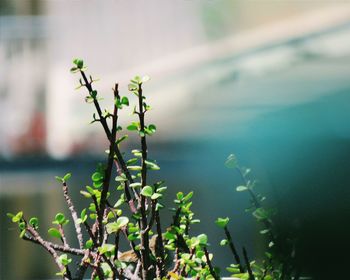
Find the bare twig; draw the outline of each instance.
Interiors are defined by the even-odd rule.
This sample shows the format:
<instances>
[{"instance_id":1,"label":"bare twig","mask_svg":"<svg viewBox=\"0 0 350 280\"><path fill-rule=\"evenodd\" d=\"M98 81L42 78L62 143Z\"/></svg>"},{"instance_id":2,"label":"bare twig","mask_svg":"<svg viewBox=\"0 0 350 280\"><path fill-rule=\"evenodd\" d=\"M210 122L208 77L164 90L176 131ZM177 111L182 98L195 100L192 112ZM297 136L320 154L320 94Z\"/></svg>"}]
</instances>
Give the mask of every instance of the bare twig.
<instances>
[{"instance_id":1,"label":"bare twig","mask_svg":"<svg viewBox=\"0 0 350 280\"><path fill-rule=\"evenodd\" d=\"M65 236L64 230L62 225L60 224L58 224L58 229L61 235L61 239L63 243L64 247L69 247L67 240Z\"/></svg>"},{"instance_id":2,"label":"bare twig","mask_svg":"<svg viewBox=\"0 0 350 280\"><path fill-rule=\"evenodd\" d=\"M83 242L83 237L82 235L80 223L78 223L78 216L73 203L69 195L68 191L68 187L66 183L64 181L63 186L63 194L66 201L72 217L74 224L79 244L79 248L82 249L84 245Z\"/></svg>"}]
</instances>

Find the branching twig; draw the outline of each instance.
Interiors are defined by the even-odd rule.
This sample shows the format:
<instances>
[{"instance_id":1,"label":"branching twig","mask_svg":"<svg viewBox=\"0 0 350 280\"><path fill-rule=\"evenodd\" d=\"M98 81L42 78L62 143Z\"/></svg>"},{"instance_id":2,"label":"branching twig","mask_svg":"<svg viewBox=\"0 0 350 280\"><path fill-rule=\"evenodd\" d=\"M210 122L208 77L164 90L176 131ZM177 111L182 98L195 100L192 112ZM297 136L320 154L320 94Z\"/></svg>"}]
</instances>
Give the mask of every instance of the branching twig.
<instances>
[{"instance_id":1,"label":"branching twig","mask_svg":"<svg viewBox=\"0 0 350 280\"><path fill-rule=\"evenodd\" d=\"M57 244L47 241L45 241L47 245L54 249L55 250L66 253L68 253L79 256L84 256L86 251L87 250L73 248L69 247L65 247L61 245ZM37 239L31 236L26 235L22 237L24 240L32 242L37 244L41 244Z\"/></svg>"},{"instance_id":2,"label":"branching twig","mask_svg":"<svg viewBox=\"0 0 350 280\"><path fill-rule=\"evenodd\" d=\"M63 274L64 279L67 280L71 280L71 277L67 274L66 269L66 267L60 262L59 257L56 251L50 246L49 242L45 241L39 234L35 229L30 226L27 226L27 231L33 236L35 240L51 254L54 259L55 262L59 268L61 272L65 272Z\"/></svg>"}]
</instances>

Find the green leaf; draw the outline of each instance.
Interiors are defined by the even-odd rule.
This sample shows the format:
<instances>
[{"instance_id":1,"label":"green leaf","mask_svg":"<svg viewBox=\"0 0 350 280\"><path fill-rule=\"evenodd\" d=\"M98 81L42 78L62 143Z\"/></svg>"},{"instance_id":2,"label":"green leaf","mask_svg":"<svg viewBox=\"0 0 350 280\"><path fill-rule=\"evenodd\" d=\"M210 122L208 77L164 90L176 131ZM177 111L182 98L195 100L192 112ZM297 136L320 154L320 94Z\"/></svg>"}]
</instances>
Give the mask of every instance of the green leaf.
<instances>
[{"instance_id":1,"label":"green leaf","mask_svg":"<svg viewBox=\"0 0 350 280\"><path fill-rule=\"evenodd\" d=\"M236 156L234 154L230 154L226 160L225 162L225 166L228 168L236 168L238 164Z\"/></svg>"},{"instance_id":2,"label":"green leaf","mask_svg":"<svg viewBox=\"0 0 350 280\"><path fill-rule=\"evenodd\" d=\"M55 175L55 178L58 182L63 183L64 183L64 179L62 177L56 176Z\"/></svg>"},{"instance_id":3,"label":"green leaf","mask_svg":"<svg viewBox=\"0 0 350 280\"><path fill-rule=\"evenodd\" d=\"M178 192L176 195L178 200L182 200L184 196L183 192Z\"/></svg>"},{"instance_id":4,"label":"green leaf","mask_svg":"<svg viewBox=\"0 0 350 280\"><path fill-rule=\"evenodd\" d=\"M87 214L86 213L87 211L85 207L81 212L81 215L80 215L82 223L84 223L87 219Z\"/></svg>"},{"instance_id":5,"label":"green leaf","mask_svg":"<svg viewBox=\"0 0 350 280\"><path fill-rule=\"evenodd\" d=\"M76 67L72 67L70 70L70 72L75 73L80 69Z\"/></svg>"},{"instance_id":6,"label":"green leaf","mask_svg":"<svg viewBox=\"0 0 350 280\"><path fill-rule=\"evenodd\" d=\"M120 228L121 228L127 225L129 221L128 217L122 216L123 217L120 217L117 219L117 223Z\"/></svg>"},{"instance_id":7,"label":"green leaf","mask_svg":"<svg viewBox=\"0 0 350 280\"><path fill-rule=\"evenodd\" d=\"M100 253L101 254L105 254L107 252L113 252L115 249L115 245L111 244L104 244L104 245L98 248L98 250Z\"/></svg>"},{"instance_id":8,"label":"green leaf","mask_svg":"<svg viewBox=\"0 0 350 280\"><path fill-rule=\"evenodd\" d=\"M128 169L132 171L138 171L142 170L142 167L140 166L127 166Z\"/></svg>"},{"instance_id":9,"label":"green leaf","mask_svg":"<svg viewBox=\"0 0 350 280\"><path fill-rule=\"evenodd\" d=\"M122 142L128 138L128 135L125 135L121 137L116 140L116 144L118 145Z\"/></svg>"},{"instance_id":10,"label":"green leaf","mask_svg":"<svg viewBox=\"0 0 350 280\"><path fill-rule=\"evenodd\" d=\"M119 231L120 229L128 224L129 220L127 217L123 216L121 217L119 217L116 222L108 223L106 226L107 233L110 234Z\"/></svg>"},{"instance_id":11,"label":"green leaf","mask_svg":"<svg viewBox=\"0 0 350 280\"><path fill-rule=\"evenodd\" d=\"M63 178L64 182L66 182L71 178L72 174L71 173L67 173L66 176L65 174Z\"/></svg>"},{"instance_id":12,"label":"green leaf","mask_svg":"<svg viewBox=\"0 0 350 280\"><path fill-rule=\"evenodd\" d=\"M127 181L127 179L125 175L126 174L123 174L119 176L116 176L115 181L119 182L123 182Z\"/></svg>"},{"instance_id":13,"label":"green leaf","mask_svg":"<svg viewBox=\"0 0 350 280\"><path fill-rule=\"evenodd\" d=\"M88 239L90 240L87 240L84 247L85 249L89 249L93 246L93 242L92 239Z\"/></svg>"},{"instance_id":14,"label":"green leaf","mask_svg":"<svg viewBox=\"0 0 350 280\"><path fill-rule=\"evenodd\" d=\"M133 158L129 159L126 163L128 165L133 165L139 161L139 159L137 158Z\"/></svg>"},{"instance_id":15,"label":"green leaf","mask_svg":"<svg viewBox=\"0 0 350 280\"><path fill-rule=\"evenodd\" d=\"M18 223L19 228L22 230L26 228L26 223L23 221L22 221Z\"/></svg>"},{"instance_id":16,"label":"green leaf","mask_svg":"<svg viewBox=\"0 0 350 280\"><path fill-rule=\"evenodd\" d=\"M94 98L91 96L86 96L85 98L85 102L90 104L91 103L95 102L94 101Z\"/></svg>"},{"instance_id":17,"label":"green leaf","mask_svg":"<svg viewBox=\"0 0 350 280\"><path fill-rule=\"evenodd\" d=\"M97 214L93 213L90 213L89 216L91 220L96 220L97 218Z\"/></svg>"},{"instance_id":18,"label":"green leaf","mask_svg":"<svg viewBox=\"0 0 350 280\"><path fill-rule=\"evenodd\" d=\"M121 103L122 104L128 106L129 106L129 99L128 98L124 96L123 98L122 96Z\"/></svg>"},{"instance_id":19,"label":"green leaf","mask_svg":"<svg viewBox=\"0 0 350 280\"><path fill-rule=\"evenodd\" d=\"M148 82L150 79L151 78L147 75L145 75L144 77L143 75L141 82L142 80L142 83Z\"/></svg>"},{"instance_id":20,"label":"green leaf","mask_svg":"<svg viewBox=\"0 0 350 280\"><path fill-rule=\"evenodd\" d=\"M148 197L151 197L153 194L153 190L151 186L145 186L141 191L141 195Z\"/></svg>"},{"instance_id":21,"label":"green leaf","mask_svg":"<svg viewBox=\"0 0 350 280\"><path fill-rule=\"evenodd\" d=\"M69 256L67 254L63 254L61 255L60 255L58 259L61 264L65 266L67 266L70 262L71 264L72 259L67 257Z\"/></svg>"},{"instance_id":22,"label":"green leaf","mask_svg":"<svg viewBox=\"0 0 350 280\"><path fill-rule=\"evenodd\" d=\"M156 131L156 126L154 124L150 124L148 127L148 129L152 131L152 133L155 133Z\"/></svg>"},{"instance_id":23,"label":"green leaf","mask_svg":"<svg viewBox=\"0 0 350 280\"><path fill-rule=\"evenodd\" d=\"M175 234L168 231L165 233L164 234L164 238L167 240L175 240L176 239L176 235Z\"/></svg>"},{"instance_id":24,"label":"green leaf","mask_svg":"<svg viewBox=\"0 0 350 280\"><path fill-rule=\"evenodd\" d=\"M158 211L164 208L164 204L163 206L162 204L158 202L156 205L156 211Z\"/></svg>"},{"instance_id":25,"label":"green leaf","mask_svg":"<svg viewBox=\"0 0 350 280\"><path fill-rule=\"evenodd\" d=\"M139 84L143 82L142 81L141 77L137 75L138 76L136 76L130 81L133 83Z\"/></svg>"},{"instance_id":26,"label":"green leaf","mask_svg":"<svg viewBox=\"0 0 350 280\"><path fill-rule=\"evenodd\" d=\"M55 273L56 276L60 276L63 277L66 273L66 269L63 269L62 271ZM94 280L96 280L95 278Z\"/></svg>"},{"instance_id":27,"label":"green leaf","mask_svg":"<svg viewBox=\"0 0 350 280\"><path fill-rule=\"evenodd\" d=\"M268 211L267 211L263 208L257 208L253 213L252 212L253 216L259 220L265 220L269 218L269 214Z\"/></svg>"},{"instance_id":28,"label":"green leaf","mask_svg":"<svg viewBox=\"0 0 350 280\"><path fill-rule=\"evenodd\" d=\"M227 267L226 270L231 273L236 274L240 273L240 269L236 267Z\"/></svg>"},{"instance_id":29,"label":"green leaf","mask_svg":"<svg viewBox=\"0 0 350 280\"><path fill-rule=\"evenodd\" d=\"M110 234L118 231L119 229L119 228L116 222L110 222L112 223L108 223L106 226L106 230L108 234Z\"/></svg>"},{"instance_id":30,"label":"green leaf","mask_svg":"<svg viewBox=\"0 0 350 280\"><path fill-rule=\"evenodd\" d=\"M186 195L183 199L183 202L185 202L189 201L192 197L193 195L193 191L192 191Z\"/></svg>"},{"instance_id":31,"label":"green leaf","mask_svg":"<svg viewBox=\"0 0 350 280\"><path fill-rule=\"evenodd\" d=\"M129 85L128 83L128 87L129 91L136 91L140 88L139 87L138 85L134 83L130 83Z\"/></svg>"},{"instance_id":32,"label":"green leaf","mask_svg":"<svg viewBox=\"0 0 350 280\"><path fill-rule=\"evenodd\" d=\"M146 134L151 135L155 133L156 131L156 126L154 124L150 124L147 128L146 126L145 129Z\"/></svg>"},{"instance_id":33,"label":"green leaf","mask_svg":"<svg viewBox=\"0 0 350 280\"><path fill-rule=\"evenodd\" d=\"M221 228L225 228L227 225L229 221L229 218L227 217L225 218L219 218L215 221L216 225L220 227Z\"/></svg>"},{"instance_id":34,"label":"green leaf","mask_svg":"<svg viewBox=\"0 0 350 280\"><path fill-rule=\"evenodd\" d=\"M78 68L80 69L83 68L84 63L82 59L76 58L73 60L73 62L77 67Z\"/></svg>"},{"instance_id":35,"label":"green leaf","mask_svg":"<svg viewBox=\"0 0 350 280\"><path fill-rule=\"evenodd\" d=\"M129 131L133 131L138 130L138 125L136 124L129 124L131 125L127 126L127 128Z\"/></svg>"},{"instance_id":36,"label":"green leaf","mask_svg":"<svg viewBox=\"0 0 350 280\"><path fill-rule=\"evenodd\" d=\"M104 177L102 176L104 175L99 172L95 172L91 177L92 181L95 182L101 182L99 181L103 180Z\"/></svg>"},{"instance_id":37,"label":"green leaf","mask_svg":"<svg viewBox=\"0 0 350 280\"><path fill-rule=\"evenodd\" d=\"M208 239L206 234L201 234L197 236L197 237L199 241L200 245L207 245L207 243Z\"/></svg>"},{"instance_id":38,"label":"green leaf","mask_svg":"<svg viewBox=\"0 0 350 280\"><path fill-rule=\"evenodd\" d=\"M145 137L145 132L141 130L137 133L141 136L139 137Z\"/></svg>"},{"instance_id":39,"label":"green leaf","mask_svg":"<svg viewBox=\"0 0 350 280\"><path fill-rule=\"evenodd\" d=\"M80 193L86 198L90 198L93 196L91 194L85 191L81 190Z\"/></svg>"},{"instance_id":40,"label":"green leaf","mask_svg":"<svg viewBox=\"0 0 350 280\"><path fill-rule=\"evenodd\" d=\"M220 245L223 246L227 245L228 244L228 240L226 239L224 239L220 241Z\"/></svg>"},{"instance_id":41,"label":"green leaf","mask_svg":"<svg viewBox=\"0 0 350 280\"><path fill-rule=\"evenodd\" d=\"M134 156L138 157L142 157L142 152L139 150L135 149L131 151L134 155Z\"/></svg>"},{"instance_id":42,"label":"green leaf","mask_svg":"<svg viewBox=\"0 0 350 280\"><path fill-rule=\"evenodd\" d=\"M127 268L127 264L124 262L117 260L115 260L114 263L115 264L117 268L122 269L123 269Z\"/></svg>"},{"instance_id":43,"label":"green leaf","mask_svg":"<svg viewBox=\"0 0 350 280\"><path fill-rule=\"evenodd\" d=\"M57 213L55 217L55 221L59 224L64 224L66 219L64 214L62 213Z\"/></svg>"},{"instance_id":44,"label":"green leaf","mask_svg":"<svg viewBox=\"0 0 350 280\"><path fill-rule=\"evenodd\" d=\"M157 193L162 193L168 188L165 186L163 187L157 188Z\"/></svg>"},{"instance_id":45,"label":"green leaf","mask_svg":"<svg viewBox=\"0 0 350 280\"><path fill-rule=\"evenodd\" d=\"M143 185L139 182L134 182L136 183L132 183L129 185L132 189L133 188L141 187Z\"/></svg>"},{"instance_id":46,"label":"green leaf","mask_svg":"<svg viewBox=\"0 0 350 280\"><path fill-rule=\"evenodd\" d=\"M200 223L200 219L194 219L190 221L190 224L199 224Z\"/></svg>"},{"instance_id":47,"label":"green leaf","mask_svg":"<svg viewBox=\"0 0 350 280\"><path fill-rule=\"evenodd\" d=\"M89 186L86 186L87 191L92 195L95 195L96 191L96 190Z\"/></svg>"},{"instance_id":48,"label":"green leaf","mask_svg":"<svg viewBox=\"0 0 350 280\"><path fill-rule=\"evenodd\" d=\"M145 160L146 165L148 169L153 170L160 170L160 167L154 162L150 162L152 161Z\"/></svg>"},{"instance_id":49,"label":"green leaf","mask_svg":"<svg viewBox=\"0 0 350 280\"><path fill-rule=\"evenodd\" d=\"M92 90L90 94L91 98L94 99L97 97L98 92L96 90Z\"/></svg>"},{"instance_id":50,"label":"green leaf","mask_svg":"<svg viewBox=\"0 0 350 280\"><path fill-rule=\"evenodd\" d=\"M113 207L116 208L120 207L125 201L125 199L123 196L119 199L118 200Z\"/></svg>"},{"instance_id":51,"label":"green leaf","mask_svg":"<svg viewBox=\"0 0 350 280\"><path fill-rule=\"evenodd\" d=\"M23 229L20 233L19 238L23 238L25 236L26 230L27 229Z\"/></svg>"},{"instance_id":52,"label":"green leaf","mask_svg":"<svg viewBox=\"0 0 350 280\"><path fill-rule=\"evenodd\" d=\"M39 224L39 221L37 217L33 217L29 220L29 224L35 229L37 229Z\"/></svg>"},{"instance_id":53,"label":"green leaf","mask_svg":"<svg viewBox=\"0 0 350 280\"><path fill-rule=\"evenodd\" d=\"M260 233L261 234L263 235L268 233L270 230L268 229L263 229L265 230L261 230Z\"/></svg>"},{"instance_id":54,"label":"green leaf","mask_svg":"<svg viewBox=\"0 0 350 280\"><path fill-rule=\"evenodd\" d=\"M12 217L12 222L17 223L15 222L19 222L21 221L23 216L23 212L22 211L18 212L15 216Z\"/></svg>"},{"instance_id":55,"label":"green leaf","mask_svg":"<svg viewBox=\"0 0 350 280\"><path fill-rule=\"evenodd\" d=\"M134 241L138 239L138 234L131 233L133 234L129 234L127 238L128 238L129 241Z\"/></svg>"},{"instance_id":56,"label":"green leaf","mask_svg":"<svg viewBox=\"0 0 350 280\"><path fill-rule=\"evenodd\" d=\"M152 200L154 200L162 197L162 194L158 193L154 193L151 197Z\"/></svg>"},{"instance_id":57,"label":"green leaf","mask_svg":"<svg viewBox=\"0 0 350 280\"><path fill-rule=\"evenodd\" d=\"M245 186L241 185L242 186L238 186L236 189L237 192L240 192L248 190L249 189Z\"/></svg>"},{"instance_id":58,"label":"green leaf","mask_svg":"<svg viewBox=\"0 0 350 280\"><path fill-rule=\"evenodd\" d=\"M12 213L8 213L6 214L8 218L9 217L12 221L12 219L15 215Z\"/></svg>"},{"instance_id":59,"label":"green leaf","mask_svg":"<svg viewBox=\"0 0 350 280\"><path fill-rule=\"evenodd\" d=\"M60 238L62 237L61 234L58 229L54 228L50 228L48 231L49 235L51 235L51 236L56 238Z\"/></svg>"}]
</instances>

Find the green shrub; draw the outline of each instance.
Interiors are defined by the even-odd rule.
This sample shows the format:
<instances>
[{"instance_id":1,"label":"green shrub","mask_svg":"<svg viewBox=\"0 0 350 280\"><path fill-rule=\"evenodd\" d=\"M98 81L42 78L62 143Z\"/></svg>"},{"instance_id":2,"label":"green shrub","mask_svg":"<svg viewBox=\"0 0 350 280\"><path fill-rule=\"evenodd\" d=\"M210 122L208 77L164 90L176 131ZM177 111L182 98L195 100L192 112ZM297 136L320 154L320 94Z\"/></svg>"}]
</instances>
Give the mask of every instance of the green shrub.
<instances>
[{"instance_id":1,"label":"green shrub","mask_svg":"<svg viewBox=\"0 0 350 280\"><path fill-rule=\"evenodd\" d=\"M191 210L193 192L188 193L178 192L174 203L172 223L164 228L159 213L165 207L161 202L167 188L163 181L150 182L147 173L160 170L158 163L149 157L146 139L156 133L156 125L146 123L145 115L151 109L143 92L143 87L150 77L133 77L127 89L138 98L132 112L136 119L125 128L140 138L140 149L131 151L132 157L127 160L119 145L128 138L122 127L118 125L119 112L130 106L128 97L120 95L117 83L113 90L114 103L111 111L100 108L100 95L93 87L94 81L91 76L87 77L83 60L75 59L71 72L80 74L80 86L87 90L86 102L93 104L96 110L92 122L101 124L109 143L106 162L97 166L96 170L91 177L91 185L80 191L87 202L87 207L78 212L70 196L69 181L71 177L70 173L56 179L61 184L64 197L71 214L71 223L74 227L79 247L74 249L67 240L64 232L70 221L63 213L57 213L53 221L53 226L46 231L58 242L47 241L39 231L40 225L38 218L34 217L27 220L22 211L15 214L8 214L13 223L17 223L20 231L20 238L40 245L51 254L59 269L58 275L65 279L83 279L89 273L91 279L181 279L185 277L200 279L219 279L220 271L212 262L213 258L208 249L208 237L204 233L192 237L190 230L192 225L200 222ZM249 170L240 167L234 155L230 155L224 164L229 168L237 170L242 179L242 185L237 187L237 191L248 193L252 203L249 211L265 227L260 231L269 240L265 258L258 263L249 261L245 247L240 252L234 243L228 228L229 218L218 218L215 223L224 230L225 238L219 244L230 248L235 262L226 269L230 274L242 279L292 279L293 267L291 267L290 256L280 258L274 251L278 241L272 220L273 211L262 206L264 198L254 192L255 182L248 179ZM119 252L121 242L128 244L131 250L124 252ZM119 196L111 196L111 189L116 187ZM112 176L114 168L118 173L114 181ZM127 206L128 211L123 211L121 206Z\"/></svg>"}]
</instances>

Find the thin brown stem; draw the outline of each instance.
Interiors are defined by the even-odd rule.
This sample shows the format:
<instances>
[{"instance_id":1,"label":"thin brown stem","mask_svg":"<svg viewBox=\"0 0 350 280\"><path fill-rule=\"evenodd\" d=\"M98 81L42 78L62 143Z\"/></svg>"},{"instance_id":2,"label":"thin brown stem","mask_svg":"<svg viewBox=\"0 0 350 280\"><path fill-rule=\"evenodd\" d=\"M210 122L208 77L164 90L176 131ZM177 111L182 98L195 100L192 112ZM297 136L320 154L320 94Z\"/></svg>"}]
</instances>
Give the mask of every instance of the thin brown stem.
<instances>
[{"instance_id":1,"label":"thin brown stem","mask_svg":"<svg viewBox=\"0 0 350 280\"><path fill-rule=\"evenodd\" d=\"M206 261L209 268L210 273L214 278L215 280L219 280L219 278L215 272L210 259L209 253L206 247L203 248L206 258Z\"/></svg>"},{"instance_id":2,"label":"thin brown stem","mask_svg":"<svg viewBox=\"0 0 350 280\"><path fill-rule=\"evenodd\" d=\"M103 224L102 222L106 205L106 200L109 189L112 171L112 168L114 160L114 152L116 144L117 123L118 117L118 108L115 103L114 110L112 120L112 131L110 137L109 136L110 144L108 158L107 165L104 176L103 185L101 195L100 206L100 210L98 214L99 226L99 239L101 244L103 240ZM118 88L118 84L116 84L114 90L114 99L119 98Z\"/></svg>"},{"instance_id":3,"label":"thin brown stem","mask_svg":"<svg viewBox=\"0 0 350 280\"><path fill-rule=\"evenodd\" d=\"M63 246L65 247L69 247L65 234L63 227L60 223L58 226L58 229L60 233L61 237L61 241L63 242Z\"/></svg>"},{"instance_id":4,"label":"thin brown stem","mask_svg":"<svg viewBox=\"0 0 350 280\"><path fill-rule=\"evenodd\" d=\"M135 206L135 202L133 198L131 196L129 189L129 182L124 182L124 191L126 198L127 201L130 209L133 214L134 214L138 211L137 210ZM123 174L123 170L121 169L119 164L117 160L114 161L116 166L117 172L120 176ZM135 194L136 199L138 199L138 195L136 191L134 191L134 196Z\"/></svg>"},{"instance_id":5,"label":"thin brown stem","mask_svg":"<svg viewBox=\"0 0 350 280\"><path fill-rule=\"evenodd\" d=\"M255 280L255 278L252 271L249 260L245 247L243 247L243 253L245 264L246 264L247 270L249 276L249 280Z\"/></svg>"},{"instance_id":6,"label":"thin brown stem","mask_svg":"<svg viewBox=\"0 0 350 280\"><path fill-rule=\"evenodd\" d=\"M162 235L161 225L160 220L159 211L156 211L155 215L157 232L157 243L156 250L157 264L159 272L159 276L162 280L163 277L165 277L165 256L163 240Z\"/></svg>"},{"instance_id":7,"label":"thin brown stem","mask_svg":"<svg viewBox=\"0 0 350 280\"><path fill-rule=\"evenodd\" d=\"M235 260L239 267L240 272L243 273L244 271L243 266L242 266L240 258L238 253L233 242L233 240L229 231L227 227L225 226L224 230L227 238L228 243L233 255L234 255Z\"/></svg>"},{"instance_id":8,"label":"thin brown stem","mask_svg":"<svg viewBox=\"0 0 350 280\"><path fill-rule=\"evenodd\" d=\"M78 216L73 203L69 195L68 191L68 187L66 183L64 181L63 186L63 194L69 209L73 220L77 237L79 245L79 248L82 249L84 245L83 242L83 238L80 224L78 221Z\"/></svg>"},{"instance_id":9,"label":"thin brown stem","mask_svg":"<svg viewBox=\"0 0 350 280\"><path fill-rule=\"evenodd\" d=\"M244 175L242 171L239 167L236 167L236 169L245 185L248 189L248 192L250 196L253 203L254 208L257 209L262 207L261 203L259 201L257 196L253 190L248 186L249 184L249 183ZM265 219L261 221L268 230L269 228L269 230L268 234L272 242L273 241L275 244L276 240L276 239L272 231L272 228L273 226L270 220Z\"/></svg>"},{"instance_id":10,"label":"thin brown stem","mask_svg":"<svg viewBox=\"0 0 350 280\"><path fill-rule=\"evenodd\" d=\"M149 231L146 212L146 200L147 200L145 196L141 195L140 201L141 223L141 250L142 272L142 279L146 280L150 279L149 267L150 265L150 258L149 253L150 255L149 240ZM147 163L146 165L147 157L147 146L145 130L145 123L144 119L145 113L143 106L142 84L139 85L138 96L139 110L138 114L140 123L141 149L142 156L141 165L141 184L142 188L146 186L147 182Z\"/></svg>"},{"instance_id":11,"label":"thin brown stem","mask_svg":"<svg viewBox=\"0 0 350 280\"><path fill-rule=\"evenodd\" d=\"M136 250L136 246L134 242L133 241L129 241L130 248L132 249L134 254L136 255L137 259L141 259L141 258L140 254L138 250ZM124 235L127 240L128 240L128 232L126 228L123 230L122 230Z\"/></svg>"}]
</instances>

